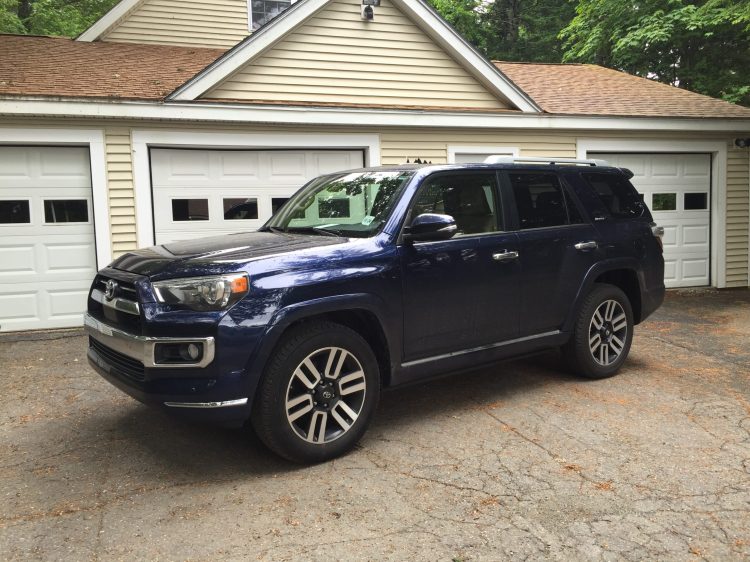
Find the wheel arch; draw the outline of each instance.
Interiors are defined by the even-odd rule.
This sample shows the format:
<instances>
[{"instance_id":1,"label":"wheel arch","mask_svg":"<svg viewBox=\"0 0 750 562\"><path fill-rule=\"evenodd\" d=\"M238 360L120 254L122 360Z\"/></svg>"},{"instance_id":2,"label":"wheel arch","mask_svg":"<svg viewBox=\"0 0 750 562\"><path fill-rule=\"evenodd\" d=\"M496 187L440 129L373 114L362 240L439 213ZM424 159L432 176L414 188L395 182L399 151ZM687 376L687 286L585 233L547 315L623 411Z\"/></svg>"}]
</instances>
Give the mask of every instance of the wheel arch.
<instances>
[{"instance_id":1,"label":"wheel arch","mask_svg":"<svg viewBox=\"0 0 750 562\"><path fill-rule=\"evenodd\" d=\"M633 313L634 324L638 324L642 319L642 298L644 283L643 275L635 259L620 259L596 263L587 273L571 306L562 331L571 331L583 302L596 283L607 283L618 287L625 293L630 302Z\"/></svg>"},{"instance_id":2,"label":"wheel arch","mask_svg":"<svg viewBox=\"0 0 750 562\"><path fill-rule=\"evenodd\" d=\"M296 303L277 311L264 335L260 348L249 366L249 371L259 373L253 378L256 389L266 364L285 334L290 330L304 323L322 320L334 322L346 326L359 334L370 346L378 362L382 387L389 386L394 367L397 363L394 357L398 357L394 339L387 336L392 327L387 324L387 318L395 317L389 314L384 302L378 297L368 294L348 294L322 299L317 299ZM251 396L256 393L253 387Z\"/></svg>"}]
</instances>

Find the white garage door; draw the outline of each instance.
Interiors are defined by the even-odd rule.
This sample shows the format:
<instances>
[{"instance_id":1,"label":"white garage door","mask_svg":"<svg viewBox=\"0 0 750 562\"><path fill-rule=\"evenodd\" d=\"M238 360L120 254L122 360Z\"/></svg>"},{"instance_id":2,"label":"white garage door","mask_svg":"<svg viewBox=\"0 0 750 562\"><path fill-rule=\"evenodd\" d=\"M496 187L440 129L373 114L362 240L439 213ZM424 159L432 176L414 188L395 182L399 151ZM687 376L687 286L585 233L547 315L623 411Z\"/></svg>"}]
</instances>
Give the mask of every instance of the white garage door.
<instances>
[{"instance_id":1,"label":"white garage door","mask_svg":"<svg viewBox=\"0 0 750 562\"><path fill-rule=\"evenodd\" d=\"M86 307L87 291L96 271L96 261L89 154L87 148L71 147L7 147L0 147L0 331L82 326L82 314Z\"/></svg>"},{"instance_id":2,"label":"white garage door","mask_svg":"<svg viewBox=\"0 0 750 562\"><path fill-rule=\"evenodd\" d=\"M710 220L711 158L709 154L622 154L600 153L596 157L605 159L614 165L630 169L635 175L631 181L642 195L652 212L655 221L664 228L665 286L672 287L706 286L710 281Z\"/></svg>"},{"instance_id":3,"label":"white garage door","mask_svg":"<svg viewBox=\"0 0 750 562\"><path fill-rule=\"evenodd\" d=\"M155 238L157 245L172 241L258 229L300 186L317 175L364 166L362 150L298 150L270 151L171 149L151 149L151 156Z\"/></svg>"}]
</instances>

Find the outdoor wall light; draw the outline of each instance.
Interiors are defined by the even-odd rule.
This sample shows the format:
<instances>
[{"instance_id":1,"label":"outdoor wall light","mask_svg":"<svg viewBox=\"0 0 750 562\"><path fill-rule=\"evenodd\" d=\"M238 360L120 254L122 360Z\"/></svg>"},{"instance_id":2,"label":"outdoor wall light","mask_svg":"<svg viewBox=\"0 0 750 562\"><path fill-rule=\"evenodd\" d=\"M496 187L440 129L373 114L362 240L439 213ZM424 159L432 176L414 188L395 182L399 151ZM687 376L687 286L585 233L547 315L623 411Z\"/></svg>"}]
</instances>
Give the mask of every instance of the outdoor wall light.
<instances>
[{"instance_id":1,"label":"outdoor wall light","mask_svg":"<svg viewBox=\"0 0 750 562\"><path fill-rule=\"evenodd\" d=\"M750 138L736 138L734 142L735 146L739 148L745 148L749 146L750 146Z\"/></svg>"},{"instance_id":2,"label":"outdoor wall light","mask_svg":"<svg viewBox=\"0 0 750 562\"><path fill-rule=\"evenodd\" d=\"M380 6L380 0L362 0L362 7L361 16L363 20L370 21L374 19L374 12L373 7L377 7Z\"/></svg>"}]
</instances>

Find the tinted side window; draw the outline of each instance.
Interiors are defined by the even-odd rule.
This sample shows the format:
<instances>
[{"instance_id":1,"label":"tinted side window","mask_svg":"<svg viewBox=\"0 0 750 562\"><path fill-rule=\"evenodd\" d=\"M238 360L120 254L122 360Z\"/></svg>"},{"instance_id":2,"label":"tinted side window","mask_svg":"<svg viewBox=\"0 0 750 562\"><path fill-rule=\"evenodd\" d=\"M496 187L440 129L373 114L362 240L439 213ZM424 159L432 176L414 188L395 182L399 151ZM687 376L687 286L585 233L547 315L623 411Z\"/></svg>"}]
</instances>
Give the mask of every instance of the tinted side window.
<instances>
[{"instance_id":1,"label":"tinted side window","mask_svg":"<svg viewBox=\"0 0 750 562\"><path fill-rule=\"evenodd\" d=\"M641 216L644 212L645 207L638 193L626 178L618 174L596 173L583 173L583 177L594 190L613 217L624 218Z\"/></svg>"},{"instance_id":2,"label":"tinted side window","mask_svg":"<svg viewBox=\"0 0 750 562\"><path fill-rule=\"evenodd\" d=\"M560 184L560 180L555 174L527 172L509 173L509 178L514 195L521 229L542 228L569 224L566 206L566 196ZM580 217L576 216L576 222L580 222Z\"/></svg>"},{"instance_id":3,"label":"tinted side window","mask_svg":"<svg viewBox=\"0 0 750 562\"><path fill-rule=\"evenodd\" d=\"M417 195L411 217L424 213L446 214L453 217L458 228L458 235L474 234L499 231L496 213L495 173L473 174L449 174L427 179Z\"/></svg>"}]
</instances>

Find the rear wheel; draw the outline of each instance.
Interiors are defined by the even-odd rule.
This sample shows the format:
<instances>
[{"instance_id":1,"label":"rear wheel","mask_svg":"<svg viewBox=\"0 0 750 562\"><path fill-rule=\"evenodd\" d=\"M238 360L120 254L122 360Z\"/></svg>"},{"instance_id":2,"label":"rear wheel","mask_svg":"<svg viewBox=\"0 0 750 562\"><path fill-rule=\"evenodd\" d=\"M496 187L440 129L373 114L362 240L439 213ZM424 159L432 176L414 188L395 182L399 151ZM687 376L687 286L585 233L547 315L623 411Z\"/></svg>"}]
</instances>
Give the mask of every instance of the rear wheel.
<instances>
[{"instance_id":1,"label":"rear wheel","mask_svg":"<svg viewBox=\"0 0 750 562\"><path fill-rule=\"evenodd\" d=\"M615 286L607 284L596 284L585 300L579 312L571 339L563 349L564 355L571 370L576 374L595 379L612 376L619 370L628 355L633 335L633 315L629 300L623 291Z\"/></svg>"},{"instance_id":2,"label":"rear wheel","mask_svg":"<svg viewBox=\"0 0 750 562\"><path fill-rule=\"evenodd\" d=\"M372 417L379 398L380 377L377 362L371 349L358 333L344 326L328 322L315 322L298 326L284 336L268 366L256 397L252 419L254 428L259 437L271 450L290 460L302 463L319 462L340 456L352 448L363 435Z\"/></svg>"}]
</instances>

